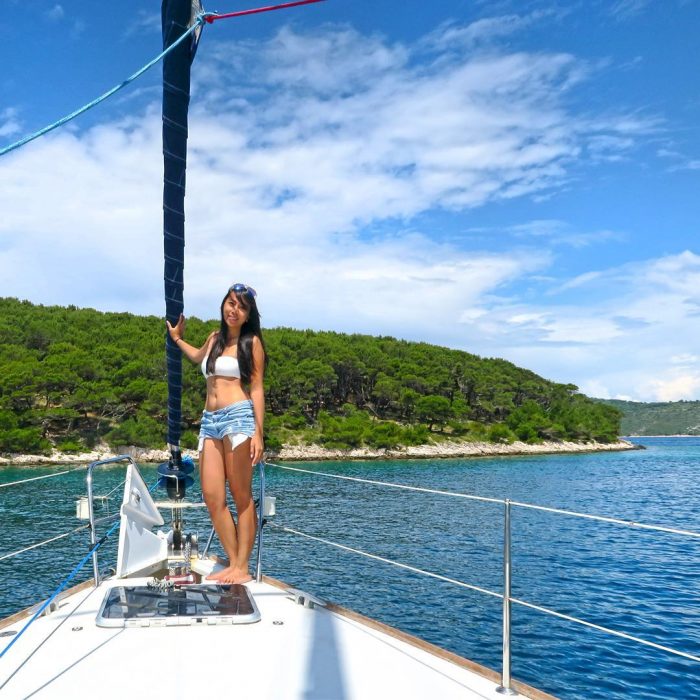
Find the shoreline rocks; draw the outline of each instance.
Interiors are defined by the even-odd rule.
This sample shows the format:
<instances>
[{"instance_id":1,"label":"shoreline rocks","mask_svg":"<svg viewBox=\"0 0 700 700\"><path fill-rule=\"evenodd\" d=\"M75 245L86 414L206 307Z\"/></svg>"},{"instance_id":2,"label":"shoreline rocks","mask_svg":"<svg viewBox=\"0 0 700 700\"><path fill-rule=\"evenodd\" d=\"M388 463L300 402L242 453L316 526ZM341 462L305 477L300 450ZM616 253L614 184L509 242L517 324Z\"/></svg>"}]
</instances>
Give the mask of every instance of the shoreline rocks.
<instances>
[{"instance_id":1,"label":"shoreline rocks","mask_svg":"<svg viewBox=\"0 0 700 700\"><path fill-rule=\"evenodd\" d=\"M353 449L328 449L316 444L299 446L284 445L279 451L268 451L265 456L267 461L277 460L284 461L362 460L375 459L434 459L445 458L515 456L549 454L568 454L645 449L627 440L621 439L614 443L545 442L533 445L521 442L507 444L461 441L451 441L390 449L357 448ZM105 446L100 448L88 453L68 454L55 450L48 455L31 455L13 454L0 456L0 466L15 465L76 465L110 458L126 453L138 462L166 462L169 457L168 451L133 447L125 447L121 452L114 452ZM183 450L183 454L197 460L198 453L194 450Z\"/></svg>"},{"instance_id":2,"label":"shoreline rocks","mask_svg":"<svg viewBox=\"0 0 700 700\"><path fill-rule=\"evenodd\" d=\"M616 442L607 444L594 442L581 443L569 442L545 442L533 445L521 442L506 444L459 441L451 441L415 446L410 446L394 449L380 449L360 448L348 450L333 450L316 445L292 446L285 446L273 457L282 461L360 460L365 459L421 459L505 456L509 455L566 454L606 451L617 451L645 449L626 440L621 439Z\"/></svg>"}]
</instances>

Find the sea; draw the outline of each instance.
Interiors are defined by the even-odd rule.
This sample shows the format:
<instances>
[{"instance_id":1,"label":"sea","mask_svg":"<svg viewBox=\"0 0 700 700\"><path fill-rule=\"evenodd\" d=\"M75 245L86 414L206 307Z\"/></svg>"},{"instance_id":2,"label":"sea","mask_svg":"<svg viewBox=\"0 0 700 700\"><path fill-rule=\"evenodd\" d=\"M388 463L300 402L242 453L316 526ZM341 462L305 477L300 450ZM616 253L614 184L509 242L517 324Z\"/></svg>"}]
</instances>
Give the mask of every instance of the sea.
<instances>
[{"instance_id":1,"label":"sea","mask_svg":"<svg viewBox=\"0 0 700 700\"><path fill-rule=\"evenodd\" d=\"M498 671L502 657L502 600L330 545L334 543L498 593L503 591L504 505L411 491L284 470L267 465L266 492L276 498L277 513L264 529L263 573L401 629ZM657 531L513 506L511 510L513 598L690 655L700 656L700 537ZM515 501L700 533L700 438L632 438L646 449L624 452L457 459L291 463L287 465L313 471ZM562 699L641 700L700 697L700 662L515 603L512 607L512 676ZM85 469L0 490L0 619L47 597L90 549L86 530L6 559L3 555L78 527L74 502L85 493ZM96 474L95 493L111 496L98 507L98 516L118 511L124 467L109 467ZM67 467L0 467L0 483L62 471ZM205 510L187 509L186 527L205 539L210 529ZM106 570L116 562L116 534L100 552L100 566ZM142 474L148 484L155 482L155 465L143 465ZM91 576L89 563L74 581ZM187 498L202 498L195 484ZM326 542L282 530L289 528Z\"/></svg>"}]
</instances>

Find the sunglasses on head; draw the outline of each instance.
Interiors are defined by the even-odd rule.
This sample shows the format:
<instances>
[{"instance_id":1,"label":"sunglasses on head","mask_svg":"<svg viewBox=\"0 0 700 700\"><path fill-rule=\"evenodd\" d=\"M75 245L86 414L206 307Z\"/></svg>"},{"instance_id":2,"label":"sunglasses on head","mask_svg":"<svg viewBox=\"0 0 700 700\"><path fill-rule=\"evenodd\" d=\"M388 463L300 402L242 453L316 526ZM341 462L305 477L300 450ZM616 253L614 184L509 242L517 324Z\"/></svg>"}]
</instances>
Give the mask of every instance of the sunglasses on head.
<instances>
[{"instance_id":1,"label":"sunglasses on head","mask_svg":"<svg viewBox=\"0 0 700 700\"><path fill-rule=\"evenodd\" d=\"M253 288L241 283L236 283L229 288L229 292L241 293L249 295L253 299L257 296L257 292Z\"/></svg>"}]
</instances>

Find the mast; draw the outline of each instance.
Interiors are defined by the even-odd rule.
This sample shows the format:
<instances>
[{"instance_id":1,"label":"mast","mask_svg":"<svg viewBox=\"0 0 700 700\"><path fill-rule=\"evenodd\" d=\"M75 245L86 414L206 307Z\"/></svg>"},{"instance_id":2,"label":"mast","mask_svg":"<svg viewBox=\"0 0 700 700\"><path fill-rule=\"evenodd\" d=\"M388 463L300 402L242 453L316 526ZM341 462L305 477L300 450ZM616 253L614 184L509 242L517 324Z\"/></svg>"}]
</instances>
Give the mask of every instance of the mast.
<instances>
[{"instance_id":1,"label":"mast","mask_svg":"<svg viewBox=\"0 0 700 700\"><path fill-rule=\"evenodd\" d=\"M163 92L162 123L164 170L163 205L164 265L164 282L166 318L174 325L183 311L185 223L184 209L188 126L188 112L190 96L190 71L197 47L201 26L176 48L165 56L163 64ZM166 351L168 386L168 424L167 441L171 453L170 468L178 469L181 464L180 445L181 425L182 357L180 352L166 332ZM189 29L202 9L199 0L163 0L161 12L162 20L163 48L167 49Z\"/></svg>"}]
</instances>

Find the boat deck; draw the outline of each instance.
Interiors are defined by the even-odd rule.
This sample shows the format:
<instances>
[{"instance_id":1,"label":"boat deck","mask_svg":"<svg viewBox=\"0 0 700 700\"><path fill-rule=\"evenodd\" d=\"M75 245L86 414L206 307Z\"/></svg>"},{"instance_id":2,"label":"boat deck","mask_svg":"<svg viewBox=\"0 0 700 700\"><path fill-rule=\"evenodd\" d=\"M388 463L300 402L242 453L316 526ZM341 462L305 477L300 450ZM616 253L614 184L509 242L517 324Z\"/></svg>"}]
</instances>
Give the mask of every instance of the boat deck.
<instances>
[{"instance_id":1,"label":"boat deck","mask_svg":"<svg viewBox=\"0 0 700 700\"><path fill-rule=\"evenodd\" d=\"M333 605L306 607L273 579L246 584L261 612L261 621L252 624L106 628L95 626L96 616L108 588L118 585L145 585L149 579L109 579L96 588L82 588L61 600L56 610L37 619L0 662L0 693L4 699L33 697L172 698L217 697L220 693L237 697L285 700L370 700L382 698L439 698L443 700L499 699L505 697L495 691L499 682L478 673L479 667L448 653L436 654L437 649L414 638ZM27 617L3 627L3 632L21 629ZM520 686L521 697L550 697L536 691L524 695Z\"/></svg>"}]
</instances>

